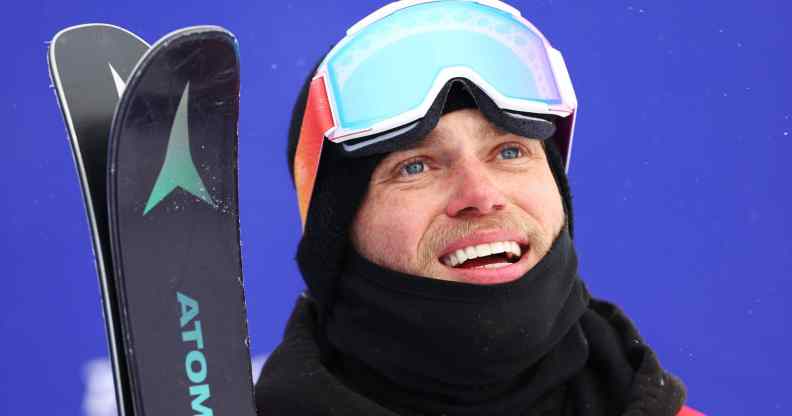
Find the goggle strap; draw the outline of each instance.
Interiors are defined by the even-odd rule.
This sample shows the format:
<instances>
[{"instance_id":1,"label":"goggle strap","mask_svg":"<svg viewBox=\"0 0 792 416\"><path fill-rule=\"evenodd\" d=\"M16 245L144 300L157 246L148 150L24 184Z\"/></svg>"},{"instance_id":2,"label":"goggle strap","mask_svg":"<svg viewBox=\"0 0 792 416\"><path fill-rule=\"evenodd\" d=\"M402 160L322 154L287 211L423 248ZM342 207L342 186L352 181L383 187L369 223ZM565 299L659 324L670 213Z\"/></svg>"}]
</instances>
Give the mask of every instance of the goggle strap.
<instances>
[{"instance_id":1,"label":"goggle strap","mask_svg":"<svg viewBox=\"0 0 792 416\"><path fill-rule=\"evenodd\" d=\"M311 82L294 161L294 176L300 214L303 230L306 224L308 211L318 171L320 158L325 134L330 128L334 127L334 123L323 77L315 77Z\"/></svg>"}]
</instances>

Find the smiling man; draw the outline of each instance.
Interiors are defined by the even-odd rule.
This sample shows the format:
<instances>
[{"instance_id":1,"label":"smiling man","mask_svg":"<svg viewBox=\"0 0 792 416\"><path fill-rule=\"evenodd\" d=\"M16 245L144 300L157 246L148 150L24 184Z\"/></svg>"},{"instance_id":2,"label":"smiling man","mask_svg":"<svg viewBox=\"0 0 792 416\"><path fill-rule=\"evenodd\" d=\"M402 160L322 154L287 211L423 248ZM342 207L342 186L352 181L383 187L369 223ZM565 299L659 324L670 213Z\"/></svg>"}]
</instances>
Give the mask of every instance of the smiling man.
<instances>
[{"instance_id":1,"label":"smiling man","mask_svg":"<svg viewBox=\"0 0 792 416\"><path fill-rule=\"evenodd\" d=\"M685 391L681 382L662 368L629 319L615 305L592 299L579 275L572 235L572 205L566 175L577 103L562 56L518 11L499 1L437 0L392 3L356 24L322 60L305 84L293 112L288 153L304 227L296 258L308 289L298 301L281 344L270 356L255 387L260 414L297 415L696 415L684 405Z\"/></svg>"}]
</instances>

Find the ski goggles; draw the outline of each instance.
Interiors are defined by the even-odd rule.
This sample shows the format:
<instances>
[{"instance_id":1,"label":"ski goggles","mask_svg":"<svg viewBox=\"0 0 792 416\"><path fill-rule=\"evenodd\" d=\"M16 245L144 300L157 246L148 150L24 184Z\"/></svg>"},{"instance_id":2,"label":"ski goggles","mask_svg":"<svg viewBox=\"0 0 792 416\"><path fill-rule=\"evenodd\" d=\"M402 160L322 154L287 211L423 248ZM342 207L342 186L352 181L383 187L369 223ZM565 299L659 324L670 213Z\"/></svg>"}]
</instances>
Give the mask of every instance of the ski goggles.
<instances>
[{"instance_id":1,"label":"ski goggles","mask_svg":"<svg viewBox=\"0 0 792 416\"><path fill-rule=\"evenodd\" d=\"M399 138L427 113L441 90L451 80L461 78L473 83L502 111L513 116L531 119L526 115L545 115L556 120L555 137L564 162L568 166L577 101L562 55L552 47L538 29L520 15L519 11L497 0L409 0L389 4L352 26L345 37L326 55L311 81L294 162L294 175L302 224L305 225L318 170L324 139L341 144L346 152L359 152L385 141Z\"/></svg>"}]
</instances>

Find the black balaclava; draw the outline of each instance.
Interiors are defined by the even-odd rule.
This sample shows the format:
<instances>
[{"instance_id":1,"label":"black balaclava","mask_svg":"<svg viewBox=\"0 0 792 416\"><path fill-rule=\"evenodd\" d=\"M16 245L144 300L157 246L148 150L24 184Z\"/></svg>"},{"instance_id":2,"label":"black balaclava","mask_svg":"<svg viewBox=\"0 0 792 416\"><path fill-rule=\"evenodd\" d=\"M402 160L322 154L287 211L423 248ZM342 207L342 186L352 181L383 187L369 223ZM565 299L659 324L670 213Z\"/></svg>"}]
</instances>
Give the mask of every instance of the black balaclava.
<instances>
[{"instance_id":1,"label":"black balaclava","mask_svg":"<svg viewBox=\"0 0 792 416\"><path fill-rule=\"evenodd\" d=\"M506 284L485 286L451 282L404 274L378 266L358 254L351 246L349 232L357 210L365 196L371 174L386 153L351 158L336 144L325 142L310 208L296 259L311 295L319 307L319 331L317 338L325 356L324 361L351 385L403 414L512 414L526 409L541 396L579 371L586 363L587 345L578 322L587 309L589 295L577 272L577 259L571 239L571 201L561 158L551 140L545 140L548 162L561 194L568 221L548 254L522 278ZM430 111L437 114L494 104L468 83L452 80L442 89ZM309 80L299 97L293 114L288 153L291 168L301 125ZM424 131L413 132L407 142L421 140L436 123L423 124Z\"/></svg>"},{"instance_id":2,"label":"black balaclava","mask_svg":"<svg viewBox=\"0 0 792 416\"><path fill-rule=\"evenodd\" d=\"M588 308L589 296L577 273L577 259L568 234L565 229L541 261L522 277L509 283L493 285L474 285L405 274L378 266L355 252L350 253L339 281L334 305L325 325L326 336L336 355L332 362L336 373L355 390L404 415L520 415L533 407L540 398L578 373L586 364L588 349L579 321Z\"/></svg>"}]
</instances>

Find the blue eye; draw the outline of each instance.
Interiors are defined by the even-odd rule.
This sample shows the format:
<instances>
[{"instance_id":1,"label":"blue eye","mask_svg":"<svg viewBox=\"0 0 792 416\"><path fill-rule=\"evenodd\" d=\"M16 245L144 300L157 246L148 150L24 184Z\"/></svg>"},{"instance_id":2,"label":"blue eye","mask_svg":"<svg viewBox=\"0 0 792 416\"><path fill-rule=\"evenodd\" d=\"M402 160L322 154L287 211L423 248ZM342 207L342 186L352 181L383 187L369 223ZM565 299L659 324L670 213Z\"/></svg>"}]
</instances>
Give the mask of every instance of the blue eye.
<instances>
[{"instance_id":1,"label":"blue eye","mask_svg":"<svg viewBox=\"0 0 792 416\"><path fill-rule=\"evenodd\" d=\"M408 163L402 166L401 171L403 175L415 175L423 172L426 170L426 166L424 162L419 160L417 160Z\"/></svg>"},{"instance_id":2,"label":"blue eye","mask_svg":"<svg viewBox=\"0 0 792 416\"><path fill-rule=\"evenodd\" d=\"M500 156L504 159L514 159L519 157L523 155L522 154L521 150L517 147L512 146L510 147L506 147L502 148L500 152Z\"/></svg>"}]
</instances>

